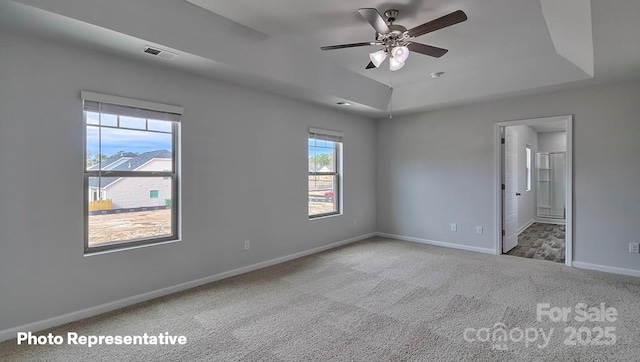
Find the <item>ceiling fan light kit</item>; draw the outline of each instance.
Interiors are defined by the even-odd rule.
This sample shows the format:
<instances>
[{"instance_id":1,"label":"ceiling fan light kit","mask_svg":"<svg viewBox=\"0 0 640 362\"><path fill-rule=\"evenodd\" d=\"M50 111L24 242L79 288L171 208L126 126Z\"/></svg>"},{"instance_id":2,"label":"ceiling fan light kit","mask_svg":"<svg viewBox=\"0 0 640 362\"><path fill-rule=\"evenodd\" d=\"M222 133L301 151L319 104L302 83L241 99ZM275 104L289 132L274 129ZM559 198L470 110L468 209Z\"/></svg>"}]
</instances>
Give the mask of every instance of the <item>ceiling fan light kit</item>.
<instances>
[{"instance_id":1,"label":"ceiling fan light kit","mask_svg":"<svg viewBox=\"0 0 640 362\"><path fill-rule=\"evenodd\" d=\"M372 53L370 53L370 59L373 64L376 68L379 67L386 58L387 54L385 50L379 50L379 51Z\"/></svg>"},{"instance_id":2,"label":"ceiling fan light kit","mask_svg":"<svg viewBox=\"0 0 640 362\"><path fill-rule=\"evenodd\" d=\"M391 59L390 57L390 69L391 71L395 71L401 69L405 64L405 62L401 62L396 59L392 57Z\"/></svg>"},{"instance_id":3,"label":"ceiling fan light kit","mask_svg":"<svg viewBox=\"0 0 640 362\"><path fill-rule=\"evenodd\" d=\"M394 47L391 52L393 58L397 60L398 62L403 63L408 59L409 53L409 49L405 46L397 46L399 47Z\"/></svg>"},{"instance_id":4,"label":"ceiling fan light kit","mask_svg":"<svg viewBox=\"0 0 640 362\"><path fill-rule=\"evenodd\" d=\"M388 55L390 60L390 70L394 71L402 68L410 53L414 52L438 58L446 54L449 50L419 43L413 41L417 37L452 25L468 20L466 15L461 9L408 30L403 26L394 24L400 11L392 9L385 11L386 20L373 8L362 8L358 11L376 31L376 40L372 42L365 42L321 47L321 50L330 50L364 46L382 46L382 49L369 55L371 61L365 69L378 68Z\"/></svg>"}]
</instances>

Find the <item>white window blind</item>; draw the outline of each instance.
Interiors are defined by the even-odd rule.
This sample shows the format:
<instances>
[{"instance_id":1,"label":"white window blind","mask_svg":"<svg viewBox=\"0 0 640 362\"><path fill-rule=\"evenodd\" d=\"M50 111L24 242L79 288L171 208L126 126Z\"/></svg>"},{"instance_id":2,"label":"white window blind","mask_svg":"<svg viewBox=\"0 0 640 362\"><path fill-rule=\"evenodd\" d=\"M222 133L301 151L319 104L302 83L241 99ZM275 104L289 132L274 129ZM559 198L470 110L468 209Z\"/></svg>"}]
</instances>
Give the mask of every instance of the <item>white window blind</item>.
<instances>
[{"instance_id":1,"label":"white window blind","mask_svg":"<svg viewBox=\"0 0 640 362\"><path fill-rule=\"evenodd\" d=\"M343 133L337 131L327 130L315 128L309 128L309 138L313 138L318 140L322 140L343 143Z\"/></svg>"},{"instance_id":2,"label":"white window blind","mask_svg":"<svg viewBox=\"0 0 640 362\"><path fill-rule=\"evenodd\" d=\"M81 91L81 97L83 100L83 111L95 112L140 118L179 122L184 109L179 106L169 105L153 102L133 99L91 92Z\"/></svg>"}]
</instances>

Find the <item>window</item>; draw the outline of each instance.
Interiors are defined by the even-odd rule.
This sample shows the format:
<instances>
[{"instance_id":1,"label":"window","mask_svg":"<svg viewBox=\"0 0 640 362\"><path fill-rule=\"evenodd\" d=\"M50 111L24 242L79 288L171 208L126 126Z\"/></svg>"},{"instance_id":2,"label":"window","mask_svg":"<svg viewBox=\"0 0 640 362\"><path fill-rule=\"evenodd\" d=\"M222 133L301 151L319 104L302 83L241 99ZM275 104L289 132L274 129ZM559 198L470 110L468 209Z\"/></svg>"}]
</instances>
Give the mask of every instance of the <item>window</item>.
<instances>
[{"instance_id":1,"label":"window","mask_svg":"<svg viewBox=\"0 0 640 362\"><path fill-rule=\"evenodd\" d=\"M309 218L313 218L338 214L340 213L341 178L342 156L342 133L332 131L310 128L308 142L308 208Z\"/></svg>"},{"instance_id":2,"label":"window","mask_svg":"<svg viewBox=\"0 0 640 362\"><path fill-rule=\"evenodd\" d=\"M532 179L532 172L531 168L532 160L531 146L530 145L526 145L525 152L526 150L526 191L531 191Z\"/></svg>"},{"instance_id":3,"label":"window","mask_svg":"<svg viewBox=\"0 0 640 362\"><path fill-rule=\"evenodd\" d=\"M85 252L89 253L178 239L178 233L178 136L181 107L88 92L82 92L85 142L84 190L86 210L85 215Z\"/></svg>"}]
</instances>

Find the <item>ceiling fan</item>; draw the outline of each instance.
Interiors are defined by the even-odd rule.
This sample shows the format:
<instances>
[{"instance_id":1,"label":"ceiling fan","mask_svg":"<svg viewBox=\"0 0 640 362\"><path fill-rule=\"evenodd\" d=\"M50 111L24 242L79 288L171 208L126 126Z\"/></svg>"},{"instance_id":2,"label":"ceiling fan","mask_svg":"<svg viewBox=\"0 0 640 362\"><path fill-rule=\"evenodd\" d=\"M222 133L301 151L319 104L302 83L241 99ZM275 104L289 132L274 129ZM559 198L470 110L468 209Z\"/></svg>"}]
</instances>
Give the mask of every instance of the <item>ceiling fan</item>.
<instances>
[{"instance_id":1,"label":"ceiling fan","mask_svg":"<svg viewBox=\"0 0 640 362\"><path fill-rule=\"evenodd\" d=\"M378 68L388 56L390 63L390 70L394 71L403 67L409 55L410 51L438 58L446 54L449 50L412 41L417 37L467 20L467 16L461 9L408 30L403 26L394 24L400 11L393 9L388 10L384 13L386 21L375 8L362 8L358 11L372 26L376 32L375 41L328 46L323 46L320 50L330 50L366 46L382 46L381 50L370 54L370 62L365 69Z\"/></svg>"}]
</instances>

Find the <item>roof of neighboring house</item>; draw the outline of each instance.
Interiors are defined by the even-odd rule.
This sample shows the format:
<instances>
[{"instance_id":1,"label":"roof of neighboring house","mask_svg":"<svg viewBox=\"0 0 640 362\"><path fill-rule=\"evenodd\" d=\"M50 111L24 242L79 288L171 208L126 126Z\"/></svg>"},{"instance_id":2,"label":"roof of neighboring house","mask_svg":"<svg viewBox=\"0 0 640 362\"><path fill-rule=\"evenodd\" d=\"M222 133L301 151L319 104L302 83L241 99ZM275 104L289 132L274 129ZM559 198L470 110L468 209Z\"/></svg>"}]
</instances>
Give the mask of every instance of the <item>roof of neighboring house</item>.
<instances>
[{"instance_id":1,"label":"roof of neighboring house","mask_svg":"<svg viewBox=\"0 0 640 362\"><path fill-rule=\"evenodd\" d=\"M331 172L332 170L325 165L326 166L323 166L319 169L314 169L310 167L309 170L309 172Z\"/></svg>"},{"instance_id":2,"label":"roof of neighboring house","mask_svg":"<svg viewBox=\"0 0 640 362\"><path fill-rule=\"evenodd\" d=\"M101 162L102 166L102 170L111 170L120 164L116 161L120 161L121 164L125 159L130 159L137 156L137 154L129 152L121 152L123 153L118 153L111 156ZM88 170L97 170L100 164L96 164L88 168Z\"/></svg>"},{"instance_id":3,"label":"roof of neighboring house","mask_svg":"<svg viewBox=\"0 0 640 362\"><path fill-rule=\"evenodd\" d=\"M108 171L132 171L137 169L151 160L157 158L172 158L172 153L167 150L155 150L136 155L132 153L124 153L121 155L115 155L108 158L103 164L107 164L108 166L115 165L115 167L109 168L103 167L103 170ZM96 176L89 179L89 187L97 187L104 188L121 178L119 177L103 177L99 180ZM109 163L106 162L117 156L117 158ZM120 161L124 158L124 162Z\"/></svg>"}]
</instances>

